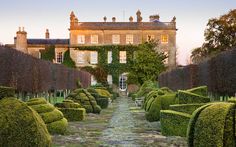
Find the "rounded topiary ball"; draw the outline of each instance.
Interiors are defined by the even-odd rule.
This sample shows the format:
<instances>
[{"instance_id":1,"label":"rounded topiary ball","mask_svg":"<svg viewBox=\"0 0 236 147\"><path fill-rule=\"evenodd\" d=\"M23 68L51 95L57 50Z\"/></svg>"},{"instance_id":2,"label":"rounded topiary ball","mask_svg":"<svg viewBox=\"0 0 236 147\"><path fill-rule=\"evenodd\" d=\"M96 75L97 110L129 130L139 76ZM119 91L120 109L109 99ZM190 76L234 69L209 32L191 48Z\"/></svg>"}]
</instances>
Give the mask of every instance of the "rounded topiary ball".
<instances>
[{"instance_id":1,"label":"rounded topiary ball","mask_svg":"<svg viewBox=\"0 0 236 147\"><path fill-rule=\"evenodd\" d=\"M41 118L38 114L38 113L29 107L23 102L14 98L5 98L1 100L0 101L0 146L7 147L13 146L32 147L46 147L51 146L51 137L47 130L46 126Z\"/></svg>"},{"instance_id":2,"label":"rounded topiary ball","mask_svg":"<svg viewBox=\"0 0 236 147\"><path fill-rule=\"evenodd\" d=\"M199 147L205 146L230 147L236 146L235 133L235 114L236 104L234 103L219 102L217 103L213 103L205 105L199 108L193 113L189 123L187 134L189 147L190 146Z\"/></svg>"}]
</instances>

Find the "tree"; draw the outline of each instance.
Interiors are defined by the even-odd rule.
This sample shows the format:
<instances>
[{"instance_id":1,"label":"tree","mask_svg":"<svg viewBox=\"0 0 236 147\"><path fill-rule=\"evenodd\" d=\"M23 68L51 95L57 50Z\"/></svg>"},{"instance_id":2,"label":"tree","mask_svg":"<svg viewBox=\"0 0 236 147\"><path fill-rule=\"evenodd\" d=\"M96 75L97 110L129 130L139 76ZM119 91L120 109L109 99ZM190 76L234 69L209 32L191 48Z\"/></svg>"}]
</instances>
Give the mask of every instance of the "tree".
<instances>
[{"instance_id":1,"label":"tree","mask_svg":"<svg viewBox=\"0 0 236 147\"><path fill-rule=\"evenodd\" d=\"M206 48L199 47L194 49L193 49L191 53L191 61L194 63L199 63L205 59L206 57L207 59L207 52Z\"/></svg>"},{"instance_id":2,"label":"tree","mask_svg":"<svg viewBox=\"0 0 236 147\"><path fill-rule=\"evenodd\" d=\"M133 62L129 71L128 80L129 83L143 84L144 82L145 81L150 80L155 81L160 73L165 70L164 60L168 57L161 52L159 52L155 50L157 45L155 42L151 41L152 42L147 42L143 44L139 45L138 49L135 53Z\"/></svg>"}]
</instances>

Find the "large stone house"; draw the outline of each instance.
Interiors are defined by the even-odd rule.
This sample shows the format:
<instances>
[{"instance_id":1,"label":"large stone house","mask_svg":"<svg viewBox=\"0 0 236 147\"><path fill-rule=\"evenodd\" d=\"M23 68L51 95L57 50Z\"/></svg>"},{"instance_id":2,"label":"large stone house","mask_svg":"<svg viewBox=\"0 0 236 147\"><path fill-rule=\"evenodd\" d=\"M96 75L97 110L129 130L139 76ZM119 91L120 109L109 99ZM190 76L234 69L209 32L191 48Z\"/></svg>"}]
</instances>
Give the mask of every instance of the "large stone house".
<instances>
[{"instance_id":1,"label":"large stone house","mask_svg":"<svg viewBox=\"0 0 236 147\"><path fill-rule=\"evenodd\" d=\"M20 28L16 35L13 47L21 51L32 55L39 58L41 57L40 51L51 45L55 45L55 63L62 63L64 54L69 48L70 52L70 56L75 62L77 67L90 66L96 66L99 61L98 54L98 50L81 50L79 49L86 46L89 47L99 46L116 45L137 45L142 43L151 39L157 40L159 43L158 50L162 51L169 56L165 63L169 67L174 67L176 64L176 24L175 17L169 22L161 22L159 19L159 15L152 15L149 17L150 21L148 22L142 22L141 12L137 10L136 17L137 21L134 21L133 17L129 17L129 21L125 22L117 22L115 17L109 22L105 16L102 22L80 22L73 12L71 12L70 17L70 29L69 27L70 39L50 39L49 31L47 29L45 35L45 39L28 39L27 34L24 30L24 28ZM126 73L120 73L119 79L119 83L120 90L126 90L125 82L126 78ZM119 60L120 64L126 64L127 56L127 51L119 51ZM112 62L112 49L107 54L107 60L108 64ZM107 79L109 84L112 84L112 75L108 75ZM92 76L92 84L96 83L96 80Z\"/></svg>"}]
</instances>

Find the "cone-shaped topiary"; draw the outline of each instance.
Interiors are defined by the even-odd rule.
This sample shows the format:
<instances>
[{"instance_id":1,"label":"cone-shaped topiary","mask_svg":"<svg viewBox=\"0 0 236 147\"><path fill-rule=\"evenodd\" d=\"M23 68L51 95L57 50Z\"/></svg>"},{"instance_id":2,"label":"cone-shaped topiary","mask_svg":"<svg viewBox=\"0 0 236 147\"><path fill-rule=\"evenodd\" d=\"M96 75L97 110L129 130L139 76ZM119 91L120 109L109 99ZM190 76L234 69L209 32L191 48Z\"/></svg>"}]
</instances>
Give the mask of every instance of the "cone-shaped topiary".
<instances>
[{"instance_id":1,"label":"cone-shaped topiary","mask_svg":"<svg viewBox=\"0 0 236 147\"><path fill-rule=\"evenodd\" d=\"M56 103L55 106L58 107L59 110L63 113L65 118L69 121L80 121L84 119L85 118L85 114L86 112L85 108L81 108L83 107L78 103L73 102L75 101L69 100L65 100L61 103Z\"/></svg>"},{"instance_id":2,"label":"cone-shaped topiary","mask_svg":"<svg viewBox=\"0 0 236 147\"><path fill-rule=\"evenodd\" d=\"M24 147L47 147L51 146L51 137L42 119L37 112L29 107L23 102L14 98L3 98L0 102L0 146L3 147L11 147L15 146Z\"/></svg>"},{"instance_id":3,"label":"cone-shaped topiary","mask_svg":"<svg viewBox=\"0 0 236 147\"><path fill-rule=\"evenodd\" d=\"M73 91L71 95L70 93L66 99L72 100L78 103L84 108L85 108L87 113L100 113L101 109L101 107L97 105L96 99L86 90L84 89L77 89Z\"/></svg>"},{"instance_id":4,"label":"cone-shaped topiary","mask_svg":"<svg viewBox=\"0 0 236 147\"><path fill-rule=\"evenodd\" d=\"M194 112L191 118L188 128L187 134L188 140L188 144L189 146L200 147L206 146L206 147L210 146L223 147L232 147L236 146L236 142L235 137L236 137L235 130L235 114L236 104L234 103L218 102L219 103L214 103L205 105L199 108L195 111Z\"/></svg>"},{"instance_id":5,"label":"cone-shaped topiary","mask_svg":"<svg viewBox=\"0 0 236 147\"><path fill-rule=\"evenodd\" d=\"M27 104L29 106L38 112L40 116L41 116L47 127L49 132L52 134L64 134L66 131L68 124L67 120L64 118L63 113L56 108L45 100L44 98L33 98L28 101Z\"/></svg>"}]
</instances>

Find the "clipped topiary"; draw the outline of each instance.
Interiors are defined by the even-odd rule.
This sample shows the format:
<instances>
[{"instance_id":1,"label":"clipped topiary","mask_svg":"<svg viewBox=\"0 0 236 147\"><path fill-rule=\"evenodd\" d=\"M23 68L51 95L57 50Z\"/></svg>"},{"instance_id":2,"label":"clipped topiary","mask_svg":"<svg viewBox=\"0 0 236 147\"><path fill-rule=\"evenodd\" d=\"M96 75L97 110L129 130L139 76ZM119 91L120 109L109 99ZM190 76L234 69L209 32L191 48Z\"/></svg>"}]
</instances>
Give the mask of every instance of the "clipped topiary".
<instances>
[{"instance_id":1,"label":"clipped topiary","mask_svg":"<svg viewBox=\"0 0 236 147\"><path fill-rule=\"evenodd\" d=\"M180 104L184 104L199 103L205 103L210 102L210 98L200 95L186 91L180 90L178 90L178 103Z\"/></svg>"},{"instance_id":2,"label":"clipped topiary","mask_svg":"<svg viewBox=\"0 0 236 147\"><path fill-rule=\"evenodd\" d=\"M79 103L75 103L74 101L70 100L65 100L61 103L56 103L55 106L58 107L58 108L63 114L65 118L69 121L79 121L84 120L86 111Z\"/></svg>"},{"instance_id":3,"label":"clipped topiary","mask_svg":"<svg viewBox=\"0 0 236 147\"><path fill-rule=\"evenodd\" d=\"M190 118L191 118L191 115L186 113L179 112L170 110L162 110L160 111L160 115L161 129L162 135L169 136L179 136L186 137L186 134Z\"/></svg>"},{"instance_id":4,"label":"clipped topiary","mask_svg":"<svg viewBox=\"0 0 236 147\"><path fill-rule=\"evenodd\" d=\"M87 113L100 113L101 111L101 107L97 105L96 99L85 89L84 89L80 88L82 89L77 89L72 92L73 94L72 96L71 94L65 99L73 100L73 101L78 103L84 108L85 108Z\"/></svg>"},{"instance_id":5,"label":"clipped topiary","mask_svg":"<svg viewBox=\"0 0 236 147\"><path fill-rule=\"evenodd\" d=\"M162 87L159 89L166 93L173 93L173 92L170 88L166 87Z\"/></svg>"},{"instance_id":6,"label":"clipped topiary","mask_svg":"<svg viewBox=\"0 0 236 147\"><path fill-rule=\"evenodd\" d=\"M199 108L195 111L194 112L192 116L189 124L187 133L188 141L188 145L191 146L197 147L208 146L231 147L236 146L236 142L235 137L236 137L235 130L235 114L236 104L234 103L218 102L220 103L214 103L205 105Z\"/></svg>"},{"instance_id":7,"label":"clipped topiary","mask_svg":"<svg viewBox=\"0 0 236 147\"><path fill-rule=\"evenodd\" d=\"M51 137L42 119L38 114L38 113L29 107L23 102L14 98L10 98L6 97L0 101L0 146L3 147L11 147L15 146L28 147L47 147L51 146Z\"/></svg>"},{"instance_id":8,"label":"clipped topiary","mask_svg":"<svg viewBox=\"0 0 236 147\"><path fill-rule=\"evenodd\" d=\"M207 97L208 93L207 86L198 86L200 87L191 88L193 89L189 89L186 91L193 93Z\"/></svg>"},{"instance_id":9,"label":"clipped topiary","mask_svg":"<svg viewBox=\"0 0 236 147\"><path fill-rule=\"evenodd\" d=\"M198 108L206 104L204 103L197 103L195 104L179 104L171 105L170 104L169 109L172 110L185 113L190 114L191 114Z\"/></svg>"},{"instance_id":10,"label":"clipped topiary","mask_svg":"<svg viewBox=\"0 0 236 147\"><path fill-rule=\"evenodd\" d=\"M14 97L15 93L15 89L10 87L8 87L0 86L0 100L5 97Z\"/></svg>"},{"instance_id":11,"label":"clipped topiary","mask_svg":"<svg viewBox=\"0 0 236 147\"><path fill-rule=\"evenodd\" d=\"M155 89L157 89L157 84L152 81L145 81L142 85L139 90L136 94L136 98L141 97L143 97L144 95L144 97L151 91Z\"/></svg>"},{"instance_id":12,"label":"clipped topiary","mask_svg":"<svg viewBox=\"0 0 236 147\"><path fill-rule=\"evenodd\" d=\"M96 90L92 88L88 88L87 91L95 98L98 105L103 109L107 108L109 104L109 100L111 98L103 95L100 95Z\"/></svg>"},{"instance_id":13,"label":"clipped topiary","mask_svg":"<svg viewBox=\"0 0 236 147\"><path fill-rule=\"evenodd\" d=\"M38 112L40 116L41 116L47 127L49 132L52 134L63 134L66 132L68 124L67 120L64 118L63 113L56 108L45 100L44 98L33 98L28 101L27 104L29 106Z\"/></svg>"}]
</instances>

